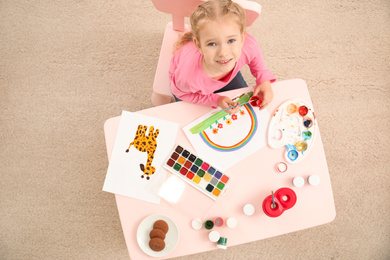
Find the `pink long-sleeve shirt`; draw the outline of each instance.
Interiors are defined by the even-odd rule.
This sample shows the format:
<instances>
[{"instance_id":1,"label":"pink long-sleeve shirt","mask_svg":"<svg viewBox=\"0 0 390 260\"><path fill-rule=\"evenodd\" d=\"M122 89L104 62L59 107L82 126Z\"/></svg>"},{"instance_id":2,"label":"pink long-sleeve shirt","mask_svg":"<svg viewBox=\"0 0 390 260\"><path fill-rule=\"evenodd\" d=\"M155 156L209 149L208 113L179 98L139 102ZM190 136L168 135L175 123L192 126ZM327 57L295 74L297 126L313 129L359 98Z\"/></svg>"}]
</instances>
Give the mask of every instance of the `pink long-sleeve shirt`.
<instances>
[{"instance_id":1,"label":"pink long-sleeve shirt","mask_svg":"<svg viewBox=\"0 0 390 260\"><path fill-rule=\"evenodd\" d=\"M189 42L179 49L172 57L169 71L171 91L176 97L188 102L201 104L217 108L220 95L212 93L224 87L231 82L244 65L248 64L252 74L256 79L256 85L266 81L275 82L275 77L271 71L267 70L258 44L255 38L247 33L245 39L241 55L230 75L221 80L217 80L213 79L206 74L202 66L202 60L203 56L198 50L193 42Z\"/></svg>"}]
</instances>

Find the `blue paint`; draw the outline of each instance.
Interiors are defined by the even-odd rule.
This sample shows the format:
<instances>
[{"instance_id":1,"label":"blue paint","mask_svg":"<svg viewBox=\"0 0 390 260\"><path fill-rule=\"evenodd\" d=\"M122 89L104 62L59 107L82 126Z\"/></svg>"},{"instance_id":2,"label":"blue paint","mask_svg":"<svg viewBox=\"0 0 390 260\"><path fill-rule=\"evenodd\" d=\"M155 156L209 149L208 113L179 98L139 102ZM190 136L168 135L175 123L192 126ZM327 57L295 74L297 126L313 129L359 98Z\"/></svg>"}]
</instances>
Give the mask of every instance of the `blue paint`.
<instances>
[{"instance_id":1,"label":"blue paint","mask_svg":"<svg viewBox=\"0 0 390 260\"><path fill-rule=\"evenodd\" d=\"M291 161L295 161L298 157L298 152L295 146L290 144L288 144L286 145L287 149L287 156Z\"/></svg>"},{"instance_id":2,"label":"blue paint","mask_svg":"<svg viewBox=\"0 0 390 260\"><path fill-rule=\"evenodd\" d=\"M312 120L310 119L306 119L303 121L303 125L307 128L310 128L312 125Z\"/></svg>"},{"instance_id":3,"label":"blue paint","mask_svg":"<svg viewBox=\"0 0 390 260\"><path fill-rule=\"evenodd\" d=\"M211 167L206 171L209 171L207 172L211 174L209 175L213 175L215 173L216 169L212 167Z\"/></svg>"},{"instance_id":4,"label":"blue paint","mask_svg":"<svg viewBox=\"0 0 390 260\"><path fill-rule=\"evenodd\" d=\"M194 174L195 173L197 172L199 168L195 165L192 165L191 170Z\"/></svg>"}]
</instances>

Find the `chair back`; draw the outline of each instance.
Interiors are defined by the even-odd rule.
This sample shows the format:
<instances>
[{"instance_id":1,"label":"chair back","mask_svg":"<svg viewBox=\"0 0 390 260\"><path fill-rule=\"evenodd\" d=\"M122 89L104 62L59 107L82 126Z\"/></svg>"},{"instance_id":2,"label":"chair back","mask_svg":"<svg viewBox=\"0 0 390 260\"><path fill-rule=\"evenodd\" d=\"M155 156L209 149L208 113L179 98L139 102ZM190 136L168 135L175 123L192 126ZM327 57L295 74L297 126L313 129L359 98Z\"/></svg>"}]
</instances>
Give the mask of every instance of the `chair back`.
<instances>
[{"instance_id":1,"label":"chair back","mask_svg":"<svg viewBox=\"0 0 390 260\"><path fill-rule=\"evenodd\" d=\"M153 3L157 10L162 12L167 13L172 15L172 21L174 30L183 32L185 28L185 17L189 17L198 5L202 4L205 0L152 0ZM251 26L258 17L261 11L261 5L255 2L244 0L235 0L233 1L239 4L244 8L246 14L246 25L247 27Z\"/></svg>"}]
</instances>

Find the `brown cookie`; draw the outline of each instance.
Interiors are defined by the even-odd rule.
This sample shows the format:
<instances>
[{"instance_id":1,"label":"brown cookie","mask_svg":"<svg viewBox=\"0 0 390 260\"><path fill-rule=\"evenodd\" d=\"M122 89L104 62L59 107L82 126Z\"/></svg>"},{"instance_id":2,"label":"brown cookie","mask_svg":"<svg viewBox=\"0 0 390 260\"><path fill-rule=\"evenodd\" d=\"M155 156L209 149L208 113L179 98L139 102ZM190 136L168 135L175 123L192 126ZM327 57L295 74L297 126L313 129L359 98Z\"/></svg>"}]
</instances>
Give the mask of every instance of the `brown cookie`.
<instances>
[{"instance_id":1,"label":"brown cookie","mask_svg":"<svg viewBox=\"0 0 390 260\"><path fill-rule=\"evenodd\" d=\"M167 223L163 220L159 220L155 222L153 226L154 229L158 229L162 230L165 234L168 232L169 228Z\"/></svg>"},{"instance_id":2,"label":"brown cookie","mask_svg":"<svg viewBox=\"0 0 390 260\"><path fill-rule=\"evenodd\" d=\"M162 251L165 247L165 243L163 239L155 237L156 238L152 238L149 243L150 248L154 251L158 251L156 252Z\"/></svg>"},{"instance_id":3,"label":"brown cookie","mask_svg":"<svg viewBox=\"0 0 390 260\"><path fill-rule=\"evenodd\" d=\"M164 232L162 230L158 229L153 229L150 233L150 239L155 238L155 237L160 238L164 240L166 236Z\"/></svg>"}]
</instances>

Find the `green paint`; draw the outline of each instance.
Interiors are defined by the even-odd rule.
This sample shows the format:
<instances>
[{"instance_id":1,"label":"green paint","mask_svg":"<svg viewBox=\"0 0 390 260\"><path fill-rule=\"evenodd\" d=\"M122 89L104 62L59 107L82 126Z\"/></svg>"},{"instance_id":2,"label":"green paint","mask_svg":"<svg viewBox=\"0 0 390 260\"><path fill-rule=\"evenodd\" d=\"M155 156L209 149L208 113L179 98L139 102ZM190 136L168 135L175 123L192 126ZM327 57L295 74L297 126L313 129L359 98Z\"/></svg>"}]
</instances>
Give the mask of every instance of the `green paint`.
<instances>
[{"instance_id":1,"label":"green paint","mask_svg":"<svg viewBox=\"0 0 390 260\"><path fill-rule=\"evenodd\" d=\"M205 171L201 169L197 172L197 174L199 177L203 177L205 175Z\"/></svg>"},{"instance_id":2,"label":"green paint","mask_svg":"<svg viewBox=\"0 0 390 260\"><path fill-rule=\"evenodd\" d=\"M179 171L181 169L181 165L178 163L176 163L173 168L177 171Z\"/></svg>"},{"instance_id":3,"label":"green paint","mask_svg":"<svg viewBox=\"0 0 390 260\"><path fill-rule=\"evenodd\" d=\"M208 230L212 229L214 226L214 225L213 221L209 220L207 220L204 224L205 228Z\"/></svg>"},{"instance_id":4,"label":"green paint","mask_svg":"<svg viewBox=\"0 0 390 260\"><path fill-rule=\"evenodd\" d=\"M217 188L221 190L224 188L225 184L224 184L220 182L220 183L217 184Z\"/></svg>"},{"instance_id":5,"label":"green paint","mask_svg":"<svg viewBox=\"0 0 390 260\"><path fill-rule=\"evenodd\" d=\"M210 126L215 122L216 122L220 119L225 117L225 116L229 114L224 111L219 111L203 121L196 125L191 128L190 131L192 134L196 134L201 132L208 128ZM249 101L253 94L253 92L248 92L240 97L234 102L238 102L241 104Z\"/></svg>"},{"instance_id":6,"label":"green paint","mask_svg":"<svg viewBox=\"0 0 390 260\"><path fill-rule=\"evenodd\" d=\"M203 161L201 159L197 158L195 162L195 166L196 165L200 167L203 163Z\"/></svg>"}]
</instances>

